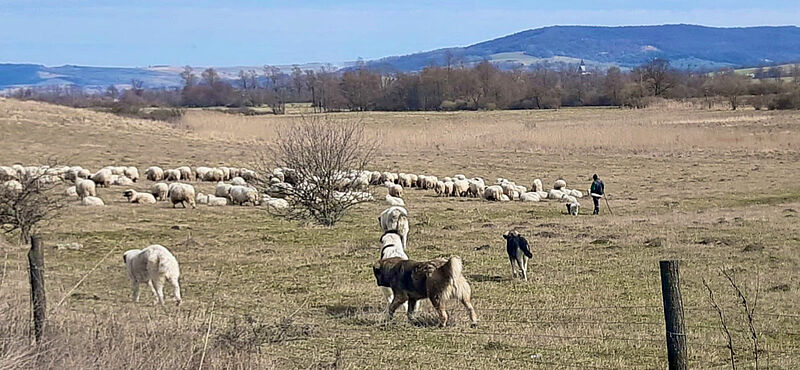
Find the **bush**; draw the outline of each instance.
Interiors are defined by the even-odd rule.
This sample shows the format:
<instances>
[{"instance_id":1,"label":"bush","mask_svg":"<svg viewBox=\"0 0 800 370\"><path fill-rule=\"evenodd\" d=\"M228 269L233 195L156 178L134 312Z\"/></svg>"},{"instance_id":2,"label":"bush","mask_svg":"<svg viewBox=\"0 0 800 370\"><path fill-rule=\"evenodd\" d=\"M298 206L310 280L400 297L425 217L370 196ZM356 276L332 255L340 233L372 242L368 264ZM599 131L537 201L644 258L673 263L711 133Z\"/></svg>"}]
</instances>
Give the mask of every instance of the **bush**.
<instances>
[{"instance_id":1,"label":"bush","mask_svg":"<svg viewBox=\"0 0 800 370\"><path fill-rule=\"evenodd\" d=\"M796 89L795 91L787 93L779 94L774 95L767 105L770 110L781 110L796 109L800 109L800 89Z\"/></svg>"}]
</instances>

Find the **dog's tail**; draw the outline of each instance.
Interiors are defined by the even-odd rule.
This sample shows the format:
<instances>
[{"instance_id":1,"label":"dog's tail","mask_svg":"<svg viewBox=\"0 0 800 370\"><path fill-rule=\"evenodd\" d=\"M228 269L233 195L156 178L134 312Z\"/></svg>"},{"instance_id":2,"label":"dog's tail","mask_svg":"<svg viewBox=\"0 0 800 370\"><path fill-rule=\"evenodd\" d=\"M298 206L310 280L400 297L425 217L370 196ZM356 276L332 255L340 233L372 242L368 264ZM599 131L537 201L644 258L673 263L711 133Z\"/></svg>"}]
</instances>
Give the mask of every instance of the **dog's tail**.
<instances>
[{"instance_id":1,"label":"dog's tail","mask_svg":"<svg viewBox=\"0 0 800 370\"><path fill-rule=\"evenodd\" d=\"M445 299L450 298L461 299L465 297L469 298L471 294L471 290L469 285L463 275L463 260L458 256L452 256L440 269L445 276L449 277L450 283L443 294Z\"/></svg>"},{"instance_id":2,"label":"dog's tail","mask_svg":"<svg viewBox=\"0 0 800 370\"><path fill-rule=\"evenodd\" d=\"M520 248L526 257L531 258L533 257L532 253L530 250L528 245L524 244L523 243L520 247Z\"/></svg>"}]
</instances>

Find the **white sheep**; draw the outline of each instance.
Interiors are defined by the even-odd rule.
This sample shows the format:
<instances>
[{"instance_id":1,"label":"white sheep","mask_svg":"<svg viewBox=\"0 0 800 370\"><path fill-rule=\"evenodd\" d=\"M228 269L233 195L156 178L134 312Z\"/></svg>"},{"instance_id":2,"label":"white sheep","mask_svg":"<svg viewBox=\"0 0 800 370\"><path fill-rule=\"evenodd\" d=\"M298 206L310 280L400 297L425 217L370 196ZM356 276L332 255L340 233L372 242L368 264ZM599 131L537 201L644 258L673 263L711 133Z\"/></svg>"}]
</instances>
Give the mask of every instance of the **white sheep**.
<instances>
[{"instance_id":1,"label":"white sheep","mask_svg":"<svg viewBox=\"0 0 800 370\"><path fill-rule=\"evenodd\" d=\"M0 166L0 181L5 182L5 181L16 180L18 179L18 175L16 170L11 167L5 166Z\"/></svg>"},{"instance_id":2,"label":"white sheep","mask_svg":"<svg viewBox=\"0 0 800 370\"><path fill-rule=\"evenodd\" d=\"M186 166L182 166L175 169L179 171L181 176L181 180L188 181L192 181L193 179L193 174L190 167Z\"/></svg>"},{"instance_id":3,"label":"white sheep","mask_svg":"<svg viewBox=\"0 0 800 370\"><path fill-rule=\"evenodd\" d=\"M541 179L537 179L539 178L533 180L532 190L538 192L544 191L543 190L543 184L541 180Z\"/></svg>"},{"instance_id":4,"label":"white sheep","mask_svg":"<svg viewBox=\"0 0 800 370\"><path fill-rule=\"evenodd\" d=\"M555 200L561 199L566 195L561 191L557 189L551 189L548 194L547 198L550 199L557 199Z\"/></svg>"},{"instance_id":5,"label":"white sheep","mask_svg":"<svg viewBox=\"0 0 800 370\"><path fill-rule=\"evenodd\" d=\"M390 206L405 206L404 200L402 198L396 197L390 196L392 195L387 194L385 198L387 202Z\"/></svg>"},{"instance_id":6,"label":"white sheep","mask_svg":"<svg viewBox=\"0 0 800 370\"><path fill-rule=\"evenodd\" d=\"M458 175L454 175L453 178L459 180L466 180L466 176L462 174L456 174Z\"/></svg>"},{"instance_id":7,"label":"white sheep","mask_svg":"<svg viewBox=\"0 0 800 370\"><path fill-rule=\"evenodd\" d=\"M222 197L218 197L209 194L209 195L205 196L207 197L207 205L210 206L223 206L227 205L229 202L228 198Z\"/></svg>"},{"instance_id":8,"label":"white sheep","mask_svg":"<svg viewBox=\"0 0 800 370\"><path fill-rule=\"evenodd\" d=\"M181 171L176 169L169 169L167 170L166 170L164 175L167 182L168 181L180 181L182 177Z\"/></svg>"},{"instance_id":9,"label":"white sheep","mask_svg":"<svg viewBox=\"0 0 800 370\"><path fill-rule=\"evenodd\" d=\"M86 206L103 206L105 205L102 199L94 196L85 196L87 197L83 197L81 201L81 205Z\"/></svg>"},{"instance_id":10,"label":"white sheep","mask_svg":"<svg viewBox=\"0 0 800 370\"><path fill-rule=\"evenodd\" d=\"M250 203L253 205L259 205L259 194L257 190L246 186L233 185L230 189L229 198L233 204L244 205L244 203Z\"/></svg>"},{"instance_id":11,"label":"white sheep","mask_svg":"<svg viewBox=\"0 0 800 370\"><path fill-rule=\"evenodd\" d=\"M78 178L75 183L76 185L76 194L82 199L88 196L92 196L92 197L96 196L96 186L94 181Z\"/></svg>"},{"instance_id":12,"label":"white sheep","mask_svg":"<svg viewBox=\"0 0 800 370\"><path fill-rule=\"evenodd\" d=\"M155 166L150 166L145 172L146 178L151 181L160 181L165 179L165 176L164 171L162 168Z\"/></svg>"},{"instance_id":13,"label":"white sheep","mask_svg":"<svg viewBox=\"0 0 800 370\"><path fill-rule=\"evenodd\" d=\"M570 193L570 195L576 198L581 198L583 197L583 193L580 191L576 189L572 189Z\"/></svg>"},{"instance_id":14,"label":"white sheep","mask_svg":"<svg viewBox=\"0 0 800 370\"><path fill-rule=\"evenodd\" d=\"M452 195L456 197L462 197L467 196L470 188L469 183L466 179L458 179L453 182L453 186Z\"/></svg>"},{"instance_id":15,"label":"white sheep","mask_svg":"<svg viewBox=\"0 0 800 370\"><path fill-rule=\"evenodd\" d=\"M145 204L155 204L156 200L154 196L150 193L138 192L132 189L129 189L122 193L124 197L127 198L130 203Z\"/></svg>"},{"instance_id":16,"label":"white sheep","mask_svg":"<svg viewBox=\"0 0 800 370\"><path fill-rule=\"evenodd\" d=\"M392 206L383 211L378 218L379 223L381 228L384 233L391 232L395 232L401 236L404 248L407 248L407 235L409 231L408 211L404 208L399 206Z\"/></svg>"},{"instance_id":17,"label":"white sheep","mask_svg":"<svg viewBox=\"0 0 800 370\"><path fill-rule=\"evenodd\" d=\"M123 255L123 260L126 265L131 283L132 292L131 297L132 301L139 302L139 285L145 283L150 287L155 297L158 304L164 305L164 295L163 290L165 281L169 281L173 289L173 293L176 300L176 304L180 305L182 301L179 282L180 273L180 269L178 261L172 253L164 247L160 245L151 245L141 250L135 249L126 251Z\"/></svg>"},{"instance_id":18,"label":"white sheep","mask_svg":"<svg viewBox=\"0 0 800 370\"><path fill-rule=\"evenodd\" d=\"M445 181L444 184L444 196L450 196L453 194L454 190L454 183L451 181Z\"/></svg>"},{"instance_id":19,"label":"white sheep","mask_svg":"<svg viewBox=\"0 0 800 370\"><path fill-rule=\"evenodd\" d=\"M445 183L442 181L437 181L433 189L434 189L435 193L440 196L446 196L446 194Z\"/></svg>"},{"instance_id":20,"label":"white sheep","mask_svg":"<svg viewBox=\"0 0 800 370\"><path fill-rule=\"evenodd\" d=\"M522 193L519 198L520 201L527 202L538 202L540 201L540 197L538 193L536 192L525 192L527 193Z\"/></svg>"},{"instance_id":21,"label":"white sheep","mask_svg":"<svg viewBox=\"0 0 800 370\"><path fill-rule=\"evenodd\" d=\"M218 168L209 168L203 175L202 177L198 174L197 180L212 182L217 182L222 181L226 179L225 173L222 169Z\"/></svg>"},{"instance_id":22,"label":"white sheep","mask_svg":"<svg viewBox=\"0 0 800 370\"><path fill-rule=\"evenodd\" d=\"M65 195L68 197L78 197L77 191L77 187L75 186L70 186L65 189Z\"/></svg>"},{"instance_id":23,"label":"white sheep","mask_svg":"<svg viewBox=\"0 0 800 370\"><path fill-rule=\"evenodd\" d=\"M140 176L139 172L137 168L132 166L126 167L123 172L124 176L125 176L130 179L134 182L137 182L140 177Z\"/></svg>"},{"instance_id":24,"label":"white sheep","mask_svg":"<svg viewBox=\"0 0 800 370\"><path fill-rule=\"evenodd\" d=\"M289 203L285 199L275 198L268 198L266 196L262 203L265 204L270 212L281 214L282 213L289 209Z\"/></svg>"},{"instance_id":25,"label":"white sheep","mask_svg":"<svg viewBox=\"0 0 800 370\"><path fill-rule=\"evenodd\" d=\"M169 185L168 193L168 197L173 204L173 208L175 208L176 204L181 203L184 208L186 208L186 203L188 203L193 207L191 208L196 208L195 195L195 190L193 186L188 184L180 183L173 183Z\"/></svg>"},{"instance_id":26,"label":"white sheep","mask_svg":"<svg viewBox=\"0 0 800 370\"><path fill-rule=\"evenodd\" d=\"M231 179L231 183L232 185L245 186L247 185L247 182L241 177L235 177Z\"/></svg>"},{"instance_id":27,"label":"white sheep","mask_svg":"<svg viewBox=\"0 0 800 370\"><path fill-rule=\"evenodd\" d=\"M13 193L21 192L23 190L23 186L22 185L19 181L15 180L10 180L3 182L3 188Z\"/></svg>"},{"instance_id":28,"label":"white sheep","mask_svg":"<svg viewBox=\"0 0 800 370\"><path fill-rule=\"evenodd\" d=\"M112 175L113 179L112 181L112 185L121 186L130 186L134 184L133 180L125 176Z\"/></svg>"},{"instance_id":29,"label":"white sheep","mask_svg":"<svg viewBox=\"0 0 800 370\"><path fill-rule=\"evenodd\" d=\"M195 199L197 204L206 204L208 203L209 195L203 194L205 193L199 192L201 193L197 193Z\"/></svg>"},{"instance_id":30,"label":"white sheep","mask_svg":"<svg viewBox=\"0 0 800 370\"><path fill-rule=\"evenodd\" d=\"M165 201L168 197L169 185L162 182L160 182L153 185L151 189L151 194L159 201Z\"/></svg>"},{"instance_id":31,"label":"white sheep","mask_svg":"<svg viewBox=\"0 0 800 370\"><path fill-rule=\"evenodd\" d=\"M485 188L483 196L484 200L495 201L502 201L503 189L500 185L492 185Z\"/></svg>"},{"instance_id":32,"label":"white sheep","mask_svg":"<svg viewBox=\"0 0 800 370\"><path fill-rule=\"evenodd\" d=\"M475 179L470 179L469 181L468 179L469 185L469 190L468 195L472 197L479 197L483 196L485 189L485 184L482 180L480 181L479 181Z\"/></svg>"},{"instance_id":33,"label":"white sheep","mask_svg":"<svg viewBox=\"0 0 800 370\"><path fill-rule=\"evenodd\" d=\"M91 180L95 182L98 186L107 187L112 184L113 178L112 178L113 174L110 169L106 168L98 171L91 176Z\"/></svg>"},{"instance_id":34,"label":"white sheep","mask_svg":"<svg viewBox=\"0 0 800 370\"><path fill-rule=\"evenodd\" d=\"M566 181L562 179L559 179L555 181L553 189L559 190L567 186Z\"/></svg>"},{"instance_id":35,"label":"white sheep","mask_svg":"<svg viewBox=\"0 0 800 370\"><path fill-rule=\"evenodd\" d=\"M403 193L403 186L398 184L388 184L388 194L394 197L402 198L404 194Z\"/></svg>"},{"instance_id":36,"label":"white sheep","mask_svg":"<svg viewBox=\"0 0 800 370\"><path fill-rule=\"evenodd\" d=\"M214 195L218 197L221 197L228 198L230 193L230 189L232 185L221 182L218 182L215 188L215 192Z\"/></svg>"},{"instance_id":37,"label":"white sheep","mask_svg":"<svg viewBox=\"0 0 800 370\"><path fill-rule=\"evenodd\" d=\"M195 178L199 181L201 180L206 181L206 175L210 170L211 172L211 168L202 166L200 166L195 168L194 175L195 173ZM216 180L219 181L221 180Z\"/></svg>"}]
</instances>

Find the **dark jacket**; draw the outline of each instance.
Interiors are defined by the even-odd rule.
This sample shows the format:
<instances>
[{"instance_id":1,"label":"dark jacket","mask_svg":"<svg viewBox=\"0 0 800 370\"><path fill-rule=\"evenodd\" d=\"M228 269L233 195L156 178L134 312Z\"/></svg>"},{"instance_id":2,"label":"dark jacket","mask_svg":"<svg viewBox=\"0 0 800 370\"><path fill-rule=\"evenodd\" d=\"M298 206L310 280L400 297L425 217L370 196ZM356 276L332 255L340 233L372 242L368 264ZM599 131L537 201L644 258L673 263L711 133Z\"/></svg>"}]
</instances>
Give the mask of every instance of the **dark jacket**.
<instances>
[{"instance_id":1,"label":"dark jacket","mask_svg":"<svg viewBox=\"0 0 800 370\"><path fill-rule=\"evenodd\" d=\"M604 195L604 184L601 180L597 179L599 180L594 180L591 186L590 192L594 194L603 195Z\"/></svg>"}]
</instances>

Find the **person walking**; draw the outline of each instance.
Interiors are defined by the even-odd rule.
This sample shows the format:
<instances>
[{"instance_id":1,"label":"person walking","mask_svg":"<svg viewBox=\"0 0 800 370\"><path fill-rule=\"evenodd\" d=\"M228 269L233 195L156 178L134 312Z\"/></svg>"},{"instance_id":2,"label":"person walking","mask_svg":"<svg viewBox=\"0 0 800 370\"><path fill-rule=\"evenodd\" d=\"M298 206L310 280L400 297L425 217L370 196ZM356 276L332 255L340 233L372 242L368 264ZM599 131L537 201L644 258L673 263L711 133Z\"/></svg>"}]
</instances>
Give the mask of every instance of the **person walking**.
<instances>
[{"instance_id":1,"label":"person walking","mask_svg":"<svg viewBox=\"0 0 800 370\"><path fill-rule=\"evenodd\" d=\"M593 215L599 215L599 201L604 195L604 183L599 178L597 174L593 174L593 181L591 185L590 192L593 201L594 207Z\"/></svg>"}]
</instances>

